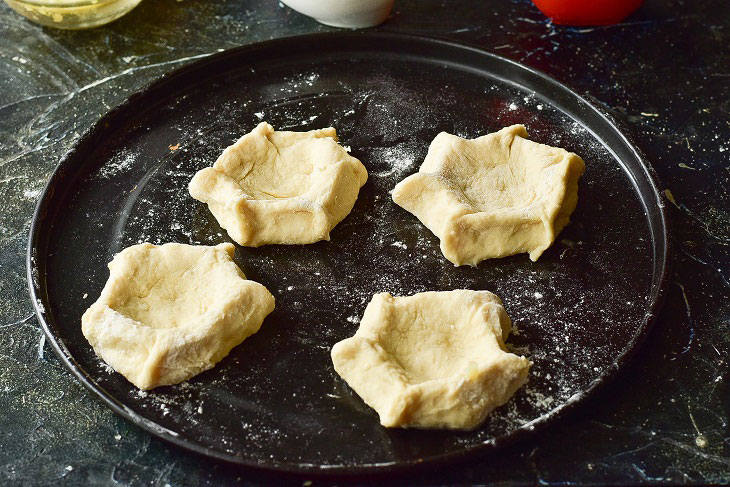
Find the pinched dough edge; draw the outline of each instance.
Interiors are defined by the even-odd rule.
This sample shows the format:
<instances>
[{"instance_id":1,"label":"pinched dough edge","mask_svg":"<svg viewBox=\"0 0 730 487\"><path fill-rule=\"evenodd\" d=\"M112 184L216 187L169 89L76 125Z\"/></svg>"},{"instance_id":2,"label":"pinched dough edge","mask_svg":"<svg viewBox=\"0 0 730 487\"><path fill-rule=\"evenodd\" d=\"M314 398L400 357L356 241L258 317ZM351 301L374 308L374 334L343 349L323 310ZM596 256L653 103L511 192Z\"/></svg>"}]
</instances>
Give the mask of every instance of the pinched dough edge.
<instances>
[{"instance_id":1,"label":"pinched dough edge","mask_svg":"<svg viewBox=\"0 0 730 487\"><path fill-rule=\"evenodd\" d=\"M563 149L540 144L526 139L527 133L524 125L514 125L493 133L471 140L442 132L432 141L427 155L418 172L398 183L392 192L393 201L413 214L440 239L442 254L455 265L476 265L482 260L527 252L533 262L554 242L557 235L568 223L577 203L578 181L586 166L580 157ZM508 192L516 189L525 193L524 201L518 203L501 201L499 196L486 203L473 196L479 189L509 198ZM498 172L508 175L499 179L490 177Z\"/></svg>"},{"instance_id":2,"label":"pinched dough edge","mask_svg":"<svg viewBox=\"0 0 730 487\"><path fill-rule=\"evenodd\" d=\"M235 246L226 243L211 247L168 243L161 246L144 243L126 248L109 263L110 275L99 298L82 316L82 331L98 356L137 387L144 390L164 385L176 384L211 368L247 337L258 331L264 319L274 308L274 298L263 285L247 279L232 259ZM182 286L199 286L201 272L215 272L216 288L199 289L202 309L197 313L176 317L172 313L158 317L158 323L142 323L129 314L126 307L132 302L137 306L146 307L149 295L169 295L168 309L174 310L176 291ZM188 288L189 292L196 293L195 288Z\"/></svg>"},{"instance_id":3,"label":"pinched dough edge","mask_svg":"<svg viewBox=\"0 0 730 487\"><path fill-rule=\"evenodd\" d=\"M219 223L239 245L255 247L268 244L306 244L329 239L331 230L351 212L360 190L367 180L367 171L361 162L350 154L338 143L335 128L328 128L306 132L275 131L268 123L262 122L252 131L227 148L211 167L198 171L189 184L189 191L192 197L207 204ZM266 188L260 188L248 183L261 173L270 173L257 179L268 178ZM296 191L285 191L283 186L291 187L295 184L301 185Z\"/></svg>"},{"instance_id":4,"label":"pinched dough edge","mask_svg":"<svg viewBox=\"0 0 730 487\"><path fill-rule=\"evenodd\" d=\"M526 382L530 364L529 360L506 351L505 341L510 331L511 323L498 297L487 291L454 290L442 292L425 292L405 297L394 297L387 293L375 294L368 305L355 335L336 344L331 351L332 360L336 371L364 401L378 412L382 426L396 427L471 429L481 424L489 412L503 404ZM445 343L442 347L426 344L430 340Z\"/></svg>"}]
</instances>

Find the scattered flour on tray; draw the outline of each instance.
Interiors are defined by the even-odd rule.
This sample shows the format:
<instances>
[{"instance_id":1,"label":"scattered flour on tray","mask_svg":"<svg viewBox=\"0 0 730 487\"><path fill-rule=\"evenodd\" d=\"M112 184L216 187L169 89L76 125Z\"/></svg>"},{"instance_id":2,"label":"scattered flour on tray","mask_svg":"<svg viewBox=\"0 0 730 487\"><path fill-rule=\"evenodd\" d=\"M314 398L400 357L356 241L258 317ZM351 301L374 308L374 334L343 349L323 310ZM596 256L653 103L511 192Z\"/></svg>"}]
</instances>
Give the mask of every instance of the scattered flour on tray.
<instances>
[{"instance_id":1,"label":"scattered flour on tray","mask_svg":"<svg viewBox=\"0 0 730 487\"><path fill-rule=\"evenodd\" d=\"M424 158L431 138L444 128L446 117L416 89L398 80L375 74L363 84L351 87L345 103L326 114L315 110L323 94L317 91L318 73L309 72L280 81L278 104L264 107L252 99L225 108L246 117L249 125L276 115L285 126L300 127L335 125L342 140L367 167L370 177L353 212L334 229L332 241L306 246L272 246L256 249L236 249L243 269L277 292L277 311L291 329L271 339L271 346L283 353L294 343L305 358L321 360L323 380L329 380L328 351L333 343L354 332L366 305L377 291L405 295L433 289L486 288L502 297L516 327L508 343L512 351L527 355L535 363L528 384L507 405L491 414L485 427L468 435L455 435L451 441L462 445L491 441L495 435L508 433L568 402L607 367L615 353L610 343L592 343L586 349L575 336L588 340L593 335L580 311L592 300L606 300L600 293L585 290L581 282L572 282L557 270L545 270L542 263L528 263L522 256L506 259L497 266L483 265L478 268L455 268L443 259L436 239L412 216L392 203L389 193L398 181L415 172ZM131 204L129 216L121 230L120 247L143 241L162 243L169 241L209 245L228 240L203 205L189 197L186 185L196 170L211 165L222 149L252 127L236 131L226 124L224 111L218 121L202 129L195 119L183 119L180 140L185 140L184 149L169 154ZM208 412L211 391L229 391L244 384L253 395L278 385L274 383L245 382L236 363L214 369L205 380L194 380L159 391L129 393L142 408L153 409L163 417L207 424L202 411ZM248 414L240 424L241 438L231 436L237 432L217 431L222 443L233 449L242 442L278 441L290 434L264 411L258 411L255 404L236 405ZM580 125L562 117L566 130L552 133L549 126L526 122L529 133L543 143L559 144L562 138L585 143L585 152L595 163L606 154L603 146ZM561 117L545 100L502 86L500 111L490 115L495 120L509 120L525 111L531 117ZM622 303L629 301L618 293L590 323L590 327L622 327L636 316L627 316ZM121 175L139 161L136 153L120 153L98 172L103 179ZM611 262L590 262L586 245L573 248L556 241L566 259L578 258L610 274ZM490 131L475 125L453 128L453 133L472 138ZM347 389L315 399L319 401L353 400ZM233 404L227 409L216 414L236 414ZM307 391L295 391L297 400ZM362 132L371 137L356 138Z\"/></svg>"},{"instance_id":2,"label":"scattered flour on tray","mask_svg":"<svg viewBox=\"0 0 730 487\"><path fill-rule=\"evenodd\" d=\"M137 163L138 155L136 152L124 151L115 155L104 165L100 168L97 174L102 178L110 178L118 175L128 170Z\"/></svg>"}]
</instances>

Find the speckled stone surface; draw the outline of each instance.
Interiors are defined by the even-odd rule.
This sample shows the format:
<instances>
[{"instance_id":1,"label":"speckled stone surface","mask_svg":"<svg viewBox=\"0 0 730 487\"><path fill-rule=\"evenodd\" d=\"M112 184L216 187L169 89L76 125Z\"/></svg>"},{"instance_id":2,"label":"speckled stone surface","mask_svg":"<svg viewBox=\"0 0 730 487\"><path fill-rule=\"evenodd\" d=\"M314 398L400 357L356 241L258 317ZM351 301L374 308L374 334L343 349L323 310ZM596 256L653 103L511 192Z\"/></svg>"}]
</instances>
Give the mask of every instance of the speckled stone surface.
<instances>
[{"instance_id":1,"label":"speckled stone surface","mask_svg":"<svg viewBox=\"0 0 730 487\"><path fill-rule=\"evenodd\" d=\"M552 25L527 1L496 2L397 0L392 18L380 30L434 35L475 44L548 73L614 114L657 170L672 212L674 268L665 308L641 352L618 379L575 413L532 438L498 452L442 468L384 480L422 484L471 482L513 485L584 483L730 483L730 397L727 355L730 348L730 117L730 4L724 1L651 0L621 25L595 28L565 28ZM276 37L331 30L272 1L204 1L146 0L126 18L92 31L67 32L38 27L0 4L0 412L0 482L4 485L235 485L328 483L318 478L277 478L227 466L185 452L161 442L118 417L81 387L50 351L33 312L25 280L25 250L31 214L42 187L62 155L94 121L133 92L165 72L219 50Z\"/></svg>"}]
</instances>

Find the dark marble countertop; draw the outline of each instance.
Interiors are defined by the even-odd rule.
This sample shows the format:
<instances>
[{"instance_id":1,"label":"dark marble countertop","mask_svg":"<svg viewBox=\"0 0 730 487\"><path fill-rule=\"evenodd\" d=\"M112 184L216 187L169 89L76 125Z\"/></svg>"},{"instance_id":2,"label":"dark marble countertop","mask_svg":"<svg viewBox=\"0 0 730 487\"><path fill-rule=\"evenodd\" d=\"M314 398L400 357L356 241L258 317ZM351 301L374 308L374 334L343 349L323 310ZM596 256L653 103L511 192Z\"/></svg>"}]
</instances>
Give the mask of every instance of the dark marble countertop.
<instances>
[{"instance_id":1,"label":"dark marble countertop","mask_svg":"<svg viewBox=\"0 0 730 487\"><path fill-rule=\"evenodd\" d=\"M664 309L640 353L614 382L569 416L526 441L468 461L389 480L411 484L458 483L540 484L730 483L730 402L728 353L730 346L730 75L730 3L723 0L650 0L635 14L619 25L590 28L564 28L549 23L529 1L396 0L394 14L379 30L433 35L471 43L541 70L563 82L618 118L654 167L667 196L673 230L673 273ZM312 477L277 479L201 458L161 442L117 416L84 389L48 348L29 299L25 276L25 253L32 210L43 186L62 155L94 121L133 92L167 71L220 50L276 37L333 30L300 15L273 0L146 0L126 17L107 26L89 31L59 31L36 26L0 4L0 412L0 483L7 485L220 485L325 482Z\"/></svg>"}]
</instances>

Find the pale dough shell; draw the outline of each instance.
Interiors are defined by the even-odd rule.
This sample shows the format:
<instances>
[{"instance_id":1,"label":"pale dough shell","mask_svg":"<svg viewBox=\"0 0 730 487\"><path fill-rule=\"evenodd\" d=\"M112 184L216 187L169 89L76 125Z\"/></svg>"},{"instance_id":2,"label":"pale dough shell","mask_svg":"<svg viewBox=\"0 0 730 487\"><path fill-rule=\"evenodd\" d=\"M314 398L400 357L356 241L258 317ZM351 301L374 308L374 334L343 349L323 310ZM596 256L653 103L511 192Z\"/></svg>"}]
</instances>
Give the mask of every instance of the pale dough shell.
<instances>
[{"instance_id":1,"label":"pale dough shell","mask_svg":"<svg viewBox=\"0 0 730 487\"><path fill-rule=\"evenodd\" d=\"M82 331L98 356L141 390L178 383L211 368L247 337L258 331L264 319L274 308L274 298L263 285L248 279L233 261L234 245L226 243L211 247L170 243L160 246L145 243L129 247L117 254L109 265L110 276L99 298L82 316Z\"/></svg>"},{"instance_id":2,"label":"pale dough shell","mask_svg":"<svg viewBox=\"0 0 730 487\"><path fill-rule=\"evenodd\" d=\"M213 166L198 171L189 184L189 192L193 198L206 203L222 228L240 245L255 247L267 244L306 244L329 239L330 230L350 213L360 190L367 180L367 171L360 161L352 156L338 143L335 128L328 128L306 132L276 131L267 122L263 122L224 151Z\"/></svg>"},{"instance_id":3,"label":"pale dough shell","mask_svg":"<svg viewBox=\"0 0 730 487\"><path fill-rule=\"evenodd\" d=\"M398 183L391 194L394 202L413 214L439 238L443 256L456 265L477 265L481 260L528 252L531 260L535 262L554 241L557 235L569 221L570 216L576 207L578 195L578 181L586 166L579 156L566 150L528 141L524 125L513 125L494 133L470 140L442 132L432 141L427 155L418 172Z\"/></svg>"},{"instance_id":4,"label":"pale dough shell","mask_svg":"<svg viewBox=\"0 0 730 487\"><path fill-rule=\"evenodd\" d=\"M331 353L335 370L379 416L382 426L395 427L470 429L482 423L488 413L505 402L526 382L530 364L529 360L506 351L505 341L510 332L511 323L498 297L487 291L455 290L440 292L425 292L406 297L394 297L387 293L375 294L368 305L355 335L336 344Z\"/></svg>"}]
</instances>

